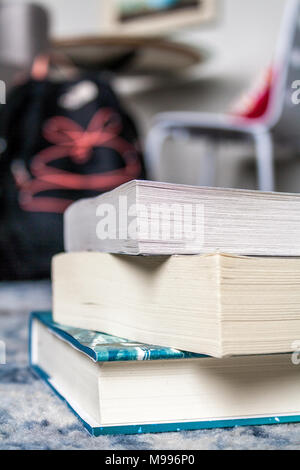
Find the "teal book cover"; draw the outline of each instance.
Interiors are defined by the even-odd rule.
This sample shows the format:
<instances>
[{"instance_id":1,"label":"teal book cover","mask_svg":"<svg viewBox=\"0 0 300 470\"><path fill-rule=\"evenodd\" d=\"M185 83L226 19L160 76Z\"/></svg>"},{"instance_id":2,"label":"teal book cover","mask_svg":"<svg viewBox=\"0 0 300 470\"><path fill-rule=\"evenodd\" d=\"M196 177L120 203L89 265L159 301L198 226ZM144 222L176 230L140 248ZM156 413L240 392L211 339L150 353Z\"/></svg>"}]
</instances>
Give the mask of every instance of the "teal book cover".
<instances>
[{"instance_id":1,"label":"teal book cover","mask_svg":"<svg viewBox=\"0 0 300 470\"><path fill-rule=\"evenodd\" d=\"M271 424L299 422L300 416L261 417L246 419L233 419L191 422L148 424L121 426L100 427L91 425L71 404L66 396L59 391L47 373L40 368L37 364L32 351L32 335L34 320L39 321L57 337L61 340L90 358L94 363L142 361L183 360L190 359L205 358L206 356L153 345L149 345L132 342L124 338L120 338L102 333L57 324L53 321L51 312L39 312L31 314L30 320L29 349L30 365L34 372L47 383L58 396L63 400L82 422L88 431L95 436L107 434L128 434L172 432L201 429L222 428L238 426Z\"/></svg>"}]
</instances>

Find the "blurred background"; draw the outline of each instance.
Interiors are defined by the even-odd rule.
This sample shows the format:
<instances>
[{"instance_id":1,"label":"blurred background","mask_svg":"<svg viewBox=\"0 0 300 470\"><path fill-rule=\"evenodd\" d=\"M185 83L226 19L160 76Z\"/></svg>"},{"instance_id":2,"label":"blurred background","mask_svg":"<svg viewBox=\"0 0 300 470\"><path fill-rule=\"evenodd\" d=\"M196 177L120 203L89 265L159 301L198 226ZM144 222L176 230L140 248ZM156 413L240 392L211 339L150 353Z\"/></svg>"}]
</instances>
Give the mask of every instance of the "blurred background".
<instances>
[{"instance_id":1,"label":"blurred background","mask_svg":"<svg viewBox=\"0 0 300 470\"><path fill-rule=\"evenodd\" d=\"M57 123L52 122L45 139L45 127L49 119L58 114L72 119L73 130L79 125L82 132L93 128L91 109L82 111L78 107L66 106L64 111L59 111L62 102L81 100L94 96L95 88L86 85L87 76L92 82L101 77L102 83L112 88L116 98L111 98L121 113L125 113L123 125L128 127L127 137L136 150L135 133L139 140L139 147L145 155L145 144L156 115L161 112L182 111L205 113L225 113L251 105L257 98L261 99L270 85L270 77L267 73L272 65L279 38L289 37L292 33L288 27L282 35L282 24L287 5L296 6L298 0L127 0L40 0L33 4L28 0L0 1L0 79L5 81L7 92L7 103L0 106L0 176L5 180L8 167L17 190L23 189L21 196L10 192L12 183L8 184L8 198L5 184L1 182L0 197L1 218L5 214L0 231L0 259L9 262L14 255L15 273L28 259L25 255L28 246L20 241L25 233L37 224L37 229L34 236L43 241L31 248L33 253L46 252L45 266L21 274L20 278L47 277L51 256L62 249L62 212L69 202L63 199L59 210L52 210L51 201L43 199L48 209L28 209L35 184L32 168L41 175L43 170L31 162L36 154L49 161L48 146L57 143ZM143 177L171 182L196 185L206 184L207 142L205 138L190 139L183 131L179 139L169 139L165 142L154 174L144 173L142 168L131 177ZM219 145L219 136L216 132L215 139L218 143L212 186L259 189L253 142L246 140L227 139ZM300 162L297 148L275 142L276 191L298 192L300 188ZM92 147L97 157L96 145L83 143L79 138L73 138L74 149L69 141L62 144L70 153L72 172L78 174L91 171L82 166ZM65 168L53 163L52 184L66 191L60 170ZM59 235L59 239L47 241L50 225ZM83 82L84 86L67 95L66 87ZM93 187L95 194L111 189L116 185ZM17 257L11 240L21 247ZM86 191L75 195L73 200L90 194ZM118 156L105 154L116 165ZM43 186L41 192L53 191L53 187ZM28 82L34 78L34 83L28 94ZM25 162L19 162L26 146ZM28 95L24 104L21 96L27 91ZM70 120L68 126L58 131L69 132ZM117 123L101 123L115 128ZM131 178L127 175L118 185ZM100 172L110 164L107 160ZM34 116L29 127L29 115ZM299 64L299 53L294 54ZM12 248L7 250L9 240Z\"/></svg>"},{"instance_id":2,"label":"blurred background","mask_svg":"<svg viewBox=\"0 0 300 470\"><path fill-rule=\"evenodd\" d=\"M286 4L285 0L253 0L249 2L245 0L217 0L216 18L210 23L197 25L170 33L172 38L207 52L208 60L203 64L194 67L186 73L185 81L179 78L170 84L170 79L163 83L156 83L149 87L149 80L144 79L144 87L142 82L129 83L124 80L120 84L120 90L130 93L126 101L136 114L143 136L149 128L152 116L159 112L169 110L183 110L225 112L252 83L265 67L271 63L277 43L281 22ZM101 30L101 1L87 0L85 14L82 18L82 4L81 0L47 1L42 2L48 6L52 15L53 35L60 37L78 34L98 34ZM256 188L255 168L249 168L248 161L253 162L250 146L234 144L220 149L221 168L217 175L216 185L226 187ZM180 150L170 148L172 162L167 156L158 179L189 184L196 184L195 176L198 172L198 166L201 162L201 142L197 141L189 150L188 168ZM297 159L292 158L279 161L277 182L279 191L298 192L300 188L299 167ZM72 17L69 9L72 2Z\"/></svg>"}]
</instances>

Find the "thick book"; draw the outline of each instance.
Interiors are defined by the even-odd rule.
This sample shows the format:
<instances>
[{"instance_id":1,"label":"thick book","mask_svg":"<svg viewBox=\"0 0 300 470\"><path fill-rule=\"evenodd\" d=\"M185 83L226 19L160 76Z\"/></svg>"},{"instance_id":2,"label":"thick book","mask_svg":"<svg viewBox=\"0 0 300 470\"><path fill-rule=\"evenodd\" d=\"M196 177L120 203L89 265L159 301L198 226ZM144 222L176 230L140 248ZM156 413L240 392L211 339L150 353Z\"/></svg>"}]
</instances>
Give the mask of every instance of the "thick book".
<instances>
[{"instance_id":1,"label":"thick book","mask_svg":"<svg viewBox=\"0 0 300 470\"><path fill-rule=\"evenodd\" d=\"M95 251L136 255L203 254L219 252L241 255L284 256L300 256L300 194L267 193L254 191L206 188L145 181L131 181L110 192L95 198L80 200L69 207L65 214L65 251Z\"/></svg>"},{"instance_id":2,"label":"thick book","mask_svg":"<svg viewBox=\"0 0 300 470\"><path fill-rule=\"evenodd\" d=\"M51 313L34 313L30 322L30 360L32 369L65 401L91 434L98 436L102 434L125 434L174 431L252 425L300 422L300 377L298 366L293 365L290 355L253 356L223 359L213 359L176 350L141 344L95 332L63 326L53 322Z\"/></svg>"},{"instance_id":3,"label":"thick book","mask_svg":"<svg viewBox=\"0 0 300 470\"><path fill-rule=\"evenodd\" d=\"M53 261L53 305L54 319L58 322L76 327L96 330L148 344L156 344L216 357L235 355L285 353L293 351L293 342L300 338L300 258L280 258L242 257L223 254L186 256L133 256L83 252L57 255Z\"/></svg>"}]
</instances>

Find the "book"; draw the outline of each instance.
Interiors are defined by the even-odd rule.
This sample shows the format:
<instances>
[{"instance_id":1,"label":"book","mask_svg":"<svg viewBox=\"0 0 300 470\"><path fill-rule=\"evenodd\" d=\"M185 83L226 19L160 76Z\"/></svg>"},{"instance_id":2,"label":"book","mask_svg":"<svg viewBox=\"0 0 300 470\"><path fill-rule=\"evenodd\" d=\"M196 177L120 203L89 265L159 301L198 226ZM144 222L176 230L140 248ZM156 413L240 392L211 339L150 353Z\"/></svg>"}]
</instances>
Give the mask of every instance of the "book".
<instances>
[{"instance_id":1,"label":"book","mask_svg":"<svg viewBox=\"0 0 300 470\"><path fill-rule=\"evenodd\" d=\"M100 333L59 325L53 321L51 313L33 313L30 322L30 362L33 369L68 405L79 418L90 433L96 436L103 434L126 434L174 431L252 425L300 422L300 376L298 368L292 363L290 355L249 356L235 358L217 359L196 355L176 350L135 343Z\"/></svg>"},{"instance_id":2,"label":"book","mask_svg":"<svg viewBox=\"0 0 300 470\"><path fill-rule=\"evenodd\" d=\"M274 256L300 256L300 194L267 193L254 191L206 188L145 181L131 181L110 192L95 198L81 200L71 205L65 213L65 251L95 251L136 255L207 254L217 252L241 255Z\"/></svg>"},{"instance_id":3,"label":"book","mask_svg":"<svg viewBox=\"0 0 300 470\"><path fill-rule=\"evenodd\" d=\"M293 342L300 339L300 258L242 257L222 254L186 256L132 256L90 252L60 254L54 257L52 273L53 289L53 312L55 321L66 325L100 331L144 343L164 346L220 358L233 355L285 353L293 351Z\"/></svg>"}]
</instances>

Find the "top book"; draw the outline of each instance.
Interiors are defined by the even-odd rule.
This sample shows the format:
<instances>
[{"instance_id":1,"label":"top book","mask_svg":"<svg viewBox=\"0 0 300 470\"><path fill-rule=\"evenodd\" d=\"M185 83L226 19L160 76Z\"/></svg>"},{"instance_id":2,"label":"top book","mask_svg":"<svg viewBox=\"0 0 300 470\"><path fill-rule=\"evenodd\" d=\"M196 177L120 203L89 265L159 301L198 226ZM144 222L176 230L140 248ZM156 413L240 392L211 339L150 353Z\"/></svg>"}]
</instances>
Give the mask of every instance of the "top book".
<instances>
[{"instance_id":1,"label":"top book","mask_svg":"<svg viewBox=\"0 0 300 470\"><path fill-rule=\"evenodd\" d=\"M110 192L94 198L80 200L69 207L65 214L65 248L67 252L94 251L140 255L207 254L218 252L240 255L273 256L300 256L300 194L267 193L254 191L197 187L145 181L131 181Z\"/></svg>"}]
</instances>

